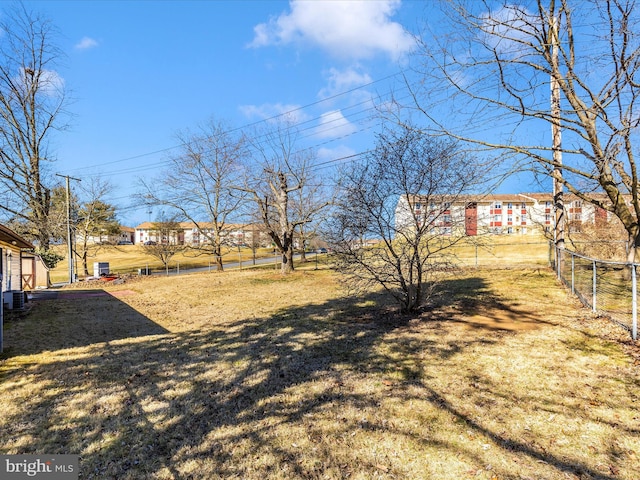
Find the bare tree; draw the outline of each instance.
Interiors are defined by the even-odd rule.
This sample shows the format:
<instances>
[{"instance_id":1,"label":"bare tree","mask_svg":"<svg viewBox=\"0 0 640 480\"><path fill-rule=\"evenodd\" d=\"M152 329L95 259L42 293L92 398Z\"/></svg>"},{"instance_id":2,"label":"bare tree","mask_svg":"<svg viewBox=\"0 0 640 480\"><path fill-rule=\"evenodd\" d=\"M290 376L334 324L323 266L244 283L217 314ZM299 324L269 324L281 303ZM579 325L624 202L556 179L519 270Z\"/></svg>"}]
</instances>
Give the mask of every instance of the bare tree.
<instances>
[{"instance_id":1,"label":"bare tree","mask_svg":"<svg viewBox=\"0 0 640 480\"><path fill-rule=\"evenodd\" d=\"M296 134L293 127L285 122L277 125L272 129L255 136L253 141L254 163L260 171L257 175L249 175L243 187L238 187L250 194L257 205L264 228L280 253L282 260L281 272L285 274L293 271L294 242L296 231L300 226L309 223L314 216L326 206L328 202L312 202L299 209L292 208L293 194L301 191L310 186L313 155L308 151L296 151ZM252 171L252 165L247 169Z\"/></svg>"},{"instance_id":2,"label":"bare tree","mask_svg":"<svg viewBox=\"0 0 640 480\"><path fill-rule=\"evenodd\" d=\"M66 98L64 83L55 70L62 53L54 44L55 31L49 21L26 10L24 4L17 4L11 12L3 12L0 29L4 33L0 37L0 195L3 200L0 207L6 214L22 221L29 232L29 237L34 238L42 250L48 250L52 227L50 223L51 192L47 186L45 163L53 160L48 150L48 142L53 132L64 127L63 121Z\"/></svg>"},{"instance_id":3,"label":"bare tree","mask_svg":"<svg viewBox=\"0 0 640 480\"><path fill-rule=\"evenodd\" d=\"M230 220L240 218L247 199L247 193L233 187L241 183L242 174L240 162L245 154L245 142L242 137L235 136L221 123L211 120L208 124L201 126L197 134L187 131L178 133L177 137L182 145L182 151L171 159L168 167L152 182L141 181L145 192L140 195L148 204L168 206L193 223L198 231L200 240L199 249L209 249L215 258L218 271L223 271L222 250L224 244L228 239Z\"/></svg>"},{"instance_id":4,"label":"bare tree","mask_svg":"<svg viewBox=\"0 0 640 480\"><path fill-rule=\"evenodd\" d=\"M565 188L583 200L612 213L621 221L633 244L628 260L636 260L640 251L640 192L636 159L637 149L635 141L639 124L640 65L639 10L634 0L599 0L591 2L568 0L532 0L525 2L454 1L443 3L445 15L429 36L424 35L419 58L421 65L418 72L424 82L425 90L412 86L414 105L431 120L435 130L486 149L497 150L532 163L538 170L553 177L558 184L556 194ZM606 192L606 200L589 194L593 192Z\"/></svg>"},{"instance_id":5,"label":"bare tree","mask_svg":"<svg viewBox=\"0 0 640 480\"><path fill-rule=\"evenodd\" d=\"M455 143L425 136L418 131L407 127L394 131L390 131L380 135L375 150L359 162L352 164L340 174L341 180L340 191L327 236L335 252L337 269L346 275L347 283L357 292L382 285L398 302L403 312L417 311L430 297L440 275L454 267L453 256L449 249L463 238L464 215L452 211L452 205L461 196L478 187L480 178L476 163L460 152Z\"/></svg>"},{"instance_id":6,"label":"bare tree","mask_svg":"<svg viewBox=\"0 0 640 480\"><path fill-rule=\"evenodd\" d=\"M293 192L290 199L292 212L295 218L303 220L299 223L296 235L300 253L300 262L306 262L306 248L318 235L318 231L321 224L325 219L322 213L331 201L332 195L327 191L327 187L317 179L315 182L308 182L301 186L301 188Z\"/></svg>"},{"instance_id":7,"label":"bare tree","mask_svg":"<svg viewBox=\"0 0 640 480\"><path fill-rule=\"evenodd\" d=\"M75 223L75 234L77 241L75 253L81 260L85 275L89 275L88 260L90 254L95 255L102 245L102 239L120 233L120 225L116 217L116 208L105 201L105 197L112 191L112 184L97 177L87 183L83 183L81 188L84 199L77 209L77 217Z\"/></svg>"},{"instance_id":8,"label":"bare tree","mask_svg":"<svg viewBox=\"0 0 640 480\"><path fill-rule=\"evenodd\" d=\"M168 275L168 264L175 255L185 250L185 246L180 241L180 235L183 231L179 222L173 219L162 218L153 223L153 228L150 235L157 240L143 246L145 253L159 260L163 265Z\"/></svg>"}]
</instances>

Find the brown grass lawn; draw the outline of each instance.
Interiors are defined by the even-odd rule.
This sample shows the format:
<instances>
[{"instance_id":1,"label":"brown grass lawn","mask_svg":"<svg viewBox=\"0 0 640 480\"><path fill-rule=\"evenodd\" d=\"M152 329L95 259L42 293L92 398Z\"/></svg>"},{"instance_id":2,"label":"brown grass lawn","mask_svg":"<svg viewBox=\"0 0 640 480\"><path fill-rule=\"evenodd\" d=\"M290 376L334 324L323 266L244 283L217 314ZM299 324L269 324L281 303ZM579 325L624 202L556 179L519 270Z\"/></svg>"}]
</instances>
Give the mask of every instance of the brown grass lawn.
<instances>
[{"instance_id":1,"label":"brown grass lawn","mask_svg":"<svg viewBox=\"0 0 640 480\"><path fill-rule=\"evenodd\" d=\"M344 298L339 278L329 270L301 271L284 278L270 271L211 273L133 280L120 285L88 284L62 291L57 300L38 300L27 315L5 323L6 351L0 365L0 454L71 453L80 454L81 478L138 479L395 479L638 479L640 474L640 380L636 349L626 333L605 320L594 319L556 283L551 272L543 269L470 270L443 283L442 296L421 316L397 316L386 304L385 296L375 293L360 299Z\"/></svg>"}]
</instances>

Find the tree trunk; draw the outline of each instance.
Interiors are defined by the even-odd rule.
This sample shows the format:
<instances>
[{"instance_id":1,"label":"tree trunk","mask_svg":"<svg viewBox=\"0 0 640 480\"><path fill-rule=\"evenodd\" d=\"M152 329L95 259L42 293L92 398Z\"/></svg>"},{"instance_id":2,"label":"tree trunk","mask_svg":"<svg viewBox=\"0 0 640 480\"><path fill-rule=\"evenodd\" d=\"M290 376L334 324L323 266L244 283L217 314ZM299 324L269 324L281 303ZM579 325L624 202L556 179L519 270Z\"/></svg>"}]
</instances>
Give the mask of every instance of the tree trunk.
<instances>
[{"instance_id":1,"label":"tree trunk","mask_svg":"<svg viewBox=\"0 0 640 480\"><path fill-rule=\"evenodd\" d=\"M224 267L221 252L221 248L219 245L214 248L216 270L221 272L224 271Z\"/></svg>"},{"instance_id":2,"label":"tree trunk","mask_svg":"<svg viewBox=\"0 0 640 480\"><path fill-rule=\"evenodd\" d=\"M89 276L88 264L87 257L87 253L86 248L83 252L82 256L82 260L84 272L85 276Z\"/></svg>"},{"instance_id":3,"label":"tree trunk","mask_svg":"<svg viewBox=\"0 0 640 480\"><path fill-rule=\"evenodd\" d=\"M289 244L287 248L282 252L282 260L281 273L286 274L290 273L294 271L293 258L294 254L293 249L293 245Z\"/></svg>"},{"instance_id":4,"label":"tree trunk","mask_svg":"<svg viewBox=\"0 0 640 480\"><path fill-rule=\"evenodd\" d=\"M627 254L627 260L629 263L633 263L637 262L640 257L640 228L636 227L629 232L630 243Z\"/></svg>"}]
</instances>

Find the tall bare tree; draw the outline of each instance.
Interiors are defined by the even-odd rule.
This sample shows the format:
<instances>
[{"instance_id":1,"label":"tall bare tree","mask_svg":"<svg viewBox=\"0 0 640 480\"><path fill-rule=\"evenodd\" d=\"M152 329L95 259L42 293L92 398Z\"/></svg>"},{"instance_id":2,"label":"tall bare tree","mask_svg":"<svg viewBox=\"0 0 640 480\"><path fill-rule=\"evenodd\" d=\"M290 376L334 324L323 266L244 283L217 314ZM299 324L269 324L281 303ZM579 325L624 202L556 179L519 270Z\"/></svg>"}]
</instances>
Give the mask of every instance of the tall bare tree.
<instances>
[{"instance_id":1,"label":"tall bare tree","mask_svg":"<svg viewBox=\"0 0 640 480\"><path fill-rule=\"evenodd\" d=\"M303 208L292 208L293 194L310 187L312 161L314 157L308 150L296 150L297 135L295 129L290 123L285 121L262 133L255 135L252 147L253 163L248 170L256 173L249 174L244 185L241 189L251 195L257 206L265 231L269 235L281 256L281 270L283 274L293 272L294 243L296 231L300 226L311 222L312 218L328 204L328 202L315 202L306 204Z\"/></svg>"},{"instance_id":2,"label":"tall bare tree","mask_svg":"<svg viewBox=\"0 0 640 480\"><path fill-rule=\"evenodd\" d=\"M432 123L434 130L474 144L481 148L500 151L531 163L537 170L553 177L560 186L583 200L610 212L621 221L634 246L630 251L629 260L636 260L640 251L640 196L636 142L640 117L639 104L640 96L640 12L635 0L529 0L522 2L454 0L440 3L445 14L422 40L417 71L423 82L424 90L412 85L414 104ZM606 192L606 200L589 194L595 191Z\"/></svg>"},{"instance_id":3,"label":"tall bare tree","mask_svg":"<svg viewBox=\"0 0 640 480\"><path fill-rule=\"evenodd\" d=\"M195 225L201 239L205 239L198 248L206 250L216 258L216 264L219 271L223 271L222 248L227 240L231 221L238 221L242 214L247 200L247 193L233 187L242 183L241 161L246 153L244 137L233 134L224 124L211 120L195 133L187 130L176 134L182 146L180 153L171 158L168 166L157 178L150 182L141 180L144 191L140 196L149 204L168 206Z\"/></svg>"},{"instance_id":4,"label":"tall bare tree","mask_svg":"<svg viewBox=\"0 0 640 480\"><path fill-rule=\"evenodd\" d=\"M53 132L64 127L66 97L64 83L55 68L63 56L55 43L55 30L48 20L29 11L20 3L11 10L3 13L0 22L0 76L0 197L2 201L0 207L7 215L21 220L25 225L31 238L35 239L41 249L48 250L52 227L49 223L51 203L51 192L47 184L46 163L53 160L48 149L50 138Z\"/></svg>"},{"instance_id":5,"label":"tall bare tree","mask_svg":"<svg viewBox=\"0 0 640 480\"><path fill-rule=\"evenodd\" d=\"M376 148L361 161L355 162L340 173L340 190L336 200L337 204L328 228L327 237L335 251L337 269L346 276L347 284L358 292L381 286L397 300L402 311L409 312L419 310L431 296L441 274L455 266L450 248L464 238L464 212L456 214L451 207L463 194L477 193L481 185L481 166L460 151L454 142L434 139L408 127L380 134Z\"/></svg>"}]
</instances>

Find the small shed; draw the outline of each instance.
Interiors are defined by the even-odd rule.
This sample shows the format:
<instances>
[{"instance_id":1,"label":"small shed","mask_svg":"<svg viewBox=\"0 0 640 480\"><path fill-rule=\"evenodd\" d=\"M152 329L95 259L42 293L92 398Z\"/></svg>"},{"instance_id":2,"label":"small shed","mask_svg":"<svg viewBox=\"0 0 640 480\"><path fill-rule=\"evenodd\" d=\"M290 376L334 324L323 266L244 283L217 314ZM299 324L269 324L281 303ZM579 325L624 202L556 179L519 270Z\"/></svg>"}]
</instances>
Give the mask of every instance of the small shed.
<instances>
[{"instance_id":1,"label":"small shed","mask_svg":"<svg viewBox=\"0 0 640 480\"><path fill-rule=\"evenodd\" d=\"M26 291L49 288L51 286L49 269L39 255L31 252L22 252L22 289Z\"/></svg>"}]
</instances>

